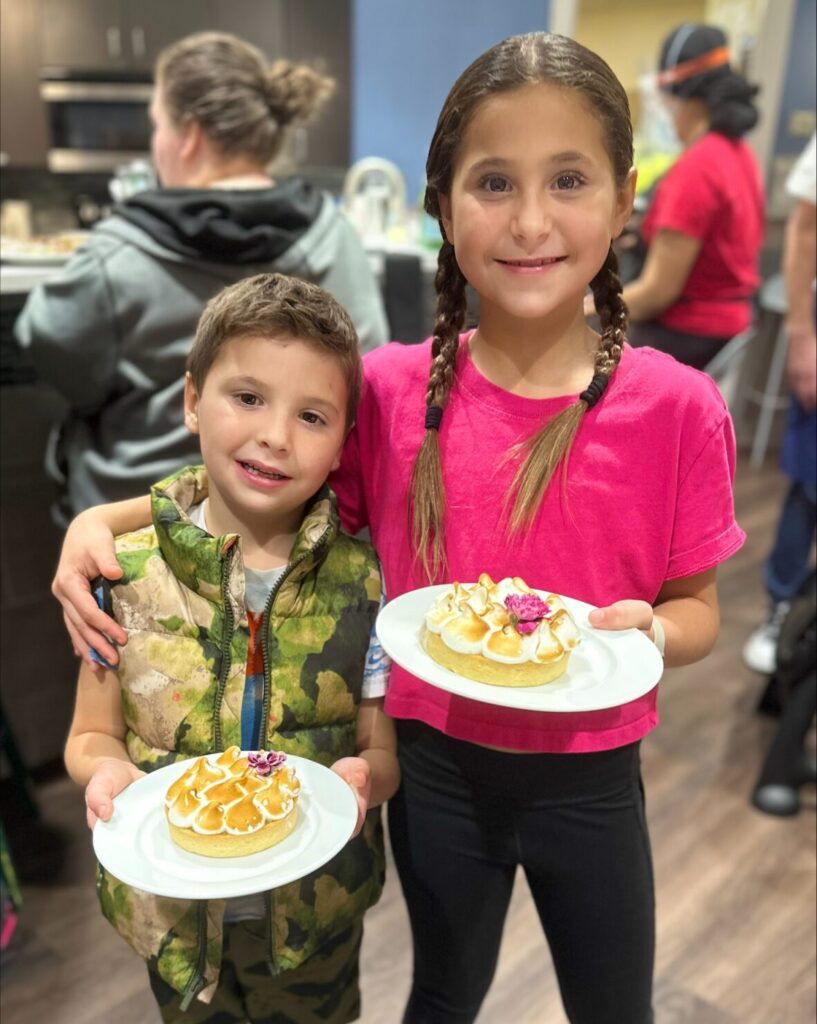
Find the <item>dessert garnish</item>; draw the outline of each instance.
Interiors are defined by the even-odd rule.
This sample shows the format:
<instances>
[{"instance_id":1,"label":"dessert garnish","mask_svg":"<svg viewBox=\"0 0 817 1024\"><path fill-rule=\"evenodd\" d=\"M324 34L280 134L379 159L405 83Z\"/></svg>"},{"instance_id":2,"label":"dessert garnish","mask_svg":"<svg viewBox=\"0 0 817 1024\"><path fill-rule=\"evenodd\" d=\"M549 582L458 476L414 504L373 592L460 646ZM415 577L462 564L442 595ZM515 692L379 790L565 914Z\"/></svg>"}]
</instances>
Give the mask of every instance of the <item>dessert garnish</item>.
<instances>
[{"instance_id":1,"label":"dessert garnish","mask_svg":"<svg viewBox=\"0 0 817 1024\"><path fill-rule=\"evenodd\" d=\"M520 634L525 635L533 633L539 624L550 612L550 607L536 594L510 594L504 599L504 604L510 614L511 624Z\"/></svg>"},{"instance_id":2,"label":"dessert garnish","mask_svg":"<svg viewBox=\"0 0 817 1024\"><path fill-rule=\"evenodd\" d=\"M249 753L248 758L249 766L255 769L256 773L260 776L267 776L279 768L287 761L287 755L281 752L269 751L261 751L257 753Z\"/></svg>"}]
</instances>

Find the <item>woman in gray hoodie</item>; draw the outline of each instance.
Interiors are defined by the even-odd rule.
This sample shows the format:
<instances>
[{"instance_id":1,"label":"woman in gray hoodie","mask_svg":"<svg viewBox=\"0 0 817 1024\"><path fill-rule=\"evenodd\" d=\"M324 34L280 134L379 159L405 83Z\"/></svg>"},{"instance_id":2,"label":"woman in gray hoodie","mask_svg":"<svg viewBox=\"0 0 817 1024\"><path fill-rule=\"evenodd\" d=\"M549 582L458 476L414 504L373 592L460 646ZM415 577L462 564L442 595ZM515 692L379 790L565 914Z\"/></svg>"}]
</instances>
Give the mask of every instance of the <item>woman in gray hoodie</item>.
<instances>
[{"instance_id":1,"label":"woman in gray hoodie","mask_svg":"<svg viewBox=\"0 0 817 1024\"><path fill-rule=\"evenodd\" d=\"M332 82L310 68L279 61L268 67L260 51L232 35L202 32L182 39L159 55L150 112L153 125L152 154L162 187L141 193L116 208L58 274L32 292L14 330L39 374L66 398L71 409L50 446L48 472L63 485L62 515L66 520L91 505L144 493L150 484L199 457L195 440L184 428L182 394L185 361L203 305L222 288L248 275L275 271L317 282L350 312L364 352L387 341L387 325L379 290L356 234L330 197L298 177L275 183L265 169L281 149L287 125L305 121L320 108L332 89Z\"/></svg>"}]
</instances>

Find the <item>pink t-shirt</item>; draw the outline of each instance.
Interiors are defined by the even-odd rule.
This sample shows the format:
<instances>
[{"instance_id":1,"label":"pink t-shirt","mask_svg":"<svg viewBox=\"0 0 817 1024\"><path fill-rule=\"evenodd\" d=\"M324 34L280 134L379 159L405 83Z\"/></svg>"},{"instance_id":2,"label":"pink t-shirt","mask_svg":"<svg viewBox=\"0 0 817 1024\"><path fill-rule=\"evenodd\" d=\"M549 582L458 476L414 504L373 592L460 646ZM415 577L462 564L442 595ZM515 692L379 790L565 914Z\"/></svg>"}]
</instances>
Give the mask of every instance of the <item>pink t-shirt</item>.
<instances>
[{"instance_id":1,"label":"pink t-shirt","mask_svg":"<svg viewBox=\"0 0 817 1024\"><path fill-rule=\"evenodd\" d=\"M583 417L570 458L566 501L558 475L550 485L531 529L511 539L503 520L503 501L512 481L513 467L502 463L509 449L574 400L576 395L540 400L514 396L486 380L471 362L464 334L455 379L439 433L447 501L446 536L451 579L470 582L486 571L495 579L518 574L531 585L599 605L628 597L654 602L664 581L707 570L739 549L745 536L734 520L732 493L735 452L732 424L720 394L710 378L646 347L635 351L628 346L601 402ZM340 467L332 479L346 527L353 533L368 524L382 563L388 599L427 584L410 541L407 496L411 471L424 431L424 399L430 362L430 343L416 345L391 344L366 354L362 403ZM531 713L472 701L436 689L394 665L385 707L393 717L418 719L457 738L519 750L553 752L608 750L639 739L657 723L656 691L615 709L574 713Z\"/></svg>"},{"instance_id":2,"label":"pink t-shirt","mask_svg":"<svg viewBox=\"0 0 817 1024\"><path fill-rule=\"evenodd\" d=\"M745 141L728 139L721 134L708 132L682 154L659 183L642 225L642 236L649 246L660 230L672 230L701 241L701 248L679 299L656 319L665 326L688 333L708 337L730 337L748 328L752 317L751 297L759 285L758 261L765 230L765 200L761 173L754 154Z\"/></svg>"}]
</instances>

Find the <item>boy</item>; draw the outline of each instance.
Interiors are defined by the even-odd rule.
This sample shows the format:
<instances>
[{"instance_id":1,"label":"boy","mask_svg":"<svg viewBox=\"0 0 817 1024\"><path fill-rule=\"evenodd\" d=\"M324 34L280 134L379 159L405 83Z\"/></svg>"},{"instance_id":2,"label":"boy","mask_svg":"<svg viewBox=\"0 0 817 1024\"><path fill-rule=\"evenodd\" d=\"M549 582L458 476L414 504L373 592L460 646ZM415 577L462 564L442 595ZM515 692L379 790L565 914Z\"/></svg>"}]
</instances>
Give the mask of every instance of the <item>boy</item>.
<instances>
[{"instance_id":1,"label":"boy","mask_svg":"<svg viewBox=\"0 0 817 1024\"><path fill-rule=\"evenodd\" d=\"M117 556L125 574L111 586L112 611L129 636L116 669L99 678L83 663L65 757L70 776L86 789L89 825L111 817L113 797L142 774L177 760L229 747L282 750L330 765L353 787L358 804L357 834L338 856L312 876L253 898L224 901L181 901L156 897L125 886L100 867L97 885L104 915L145 959L164 1021L287 1021L345 1024L359 1014L357 971L363 912L380 897L384 867L382 837L377 807L395 791L399 779L393 726L382 710L385 679L382 667L363 675L366 662L382 665L371 631L381 598L380 569L371 546L340 533L334 498L325 483L353 422L360 391L361 366L354 327L344 310L320 287L280 275L258 275L226 289L205 307L190 356L185 384L185 423L200 439L204 467L186 467L152 489L153 526L117 538Z\"/></svg>"}]
</instances>

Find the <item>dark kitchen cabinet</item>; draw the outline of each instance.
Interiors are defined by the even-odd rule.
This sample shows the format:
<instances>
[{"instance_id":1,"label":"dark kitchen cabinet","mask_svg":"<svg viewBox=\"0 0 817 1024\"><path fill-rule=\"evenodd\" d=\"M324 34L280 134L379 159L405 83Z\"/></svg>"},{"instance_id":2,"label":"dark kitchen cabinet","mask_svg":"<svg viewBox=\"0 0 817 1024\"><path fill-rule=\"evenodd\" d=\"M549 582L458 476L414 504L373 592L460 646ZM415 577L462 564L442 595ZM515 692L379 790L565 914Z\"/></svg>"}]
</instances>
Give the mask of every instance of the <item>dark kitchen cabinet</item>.
<instances>
[{"instance_id":1,"label":"dark kitchen cabinet","mask_svg":"<svg viewBox=\"0 0 817 1024\"><path fill-rule=\"evenodd\" d=\"M41 64L50 67L80 68L84 70L104 69L123 66L123 27L124 12L122 0L40 0L40 12Z\"/></svg>"},{"instance_id":2,"label":"dark kitchen cabinet","mask_svg":"<svg viewBox=\"0 0 817 1024\"><path fill-rule=\"evenodd\" d=\"M71 718L78 665L62 620L61 608L51 594L50 585L64 533L53 522L50 510L58 491L44 470L44 454L51 426L65 415L66 407L62 397L37 380L12 338L13 325L25 296L3 294L0 303L0 704L27 766L31 769L59 760Z\"/></svg>"},{"instance_id":3,"label":"dark kitchen cabinet","mask_svg":"<svg viewBox=\"0 0 817 1024\"><path fill-rule=\"evenodd\" d=\"M326 108L313 125L307 125L296 134L294 156L298 165L348 167L350 156L351 15L348 0L287 0L285 7L288 55L291 59L311 63L336 80L335 91Z\"/></svg>"},{"instance_id":4,"label":"dark kitchen cabinet","mask_svg":"<svg viewBox=\"0 0 817 1024\"><path fill-rule=\"evenodd\" d=\"M213 12L210 0L125 0L125 30L129 65L137 69L150 71L162 49L188 34L213 28Z\"/></svg>"},{"instance_id":5,"label":"dark kitchen cabinet","mask_svg":"<svg viewBox=\"0 0 817 1024\"><path fill-rule=\"evenodd\" d=\"M48 143L45 109L39 95L39 71L40 61L37 6L24 0L0 0L0 72L3 76L0 91L0 150L4 155L4 161L14 166L44 167L46 163Z\"/></svg>"},{"instance_id":6,"label":"dark kitchen cabinet","mask_svg":"<svg viewBox=\"0 0 817 1024\"><path fill-rule=\"evenodd\" d=\"M42 63L46 66L83 70L116 70L150 71L159 52L167 45L187 34L213 26L211 0L40 0L41 48Z\"/></svg>"}]
</instances>

